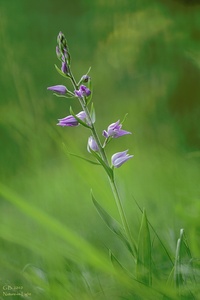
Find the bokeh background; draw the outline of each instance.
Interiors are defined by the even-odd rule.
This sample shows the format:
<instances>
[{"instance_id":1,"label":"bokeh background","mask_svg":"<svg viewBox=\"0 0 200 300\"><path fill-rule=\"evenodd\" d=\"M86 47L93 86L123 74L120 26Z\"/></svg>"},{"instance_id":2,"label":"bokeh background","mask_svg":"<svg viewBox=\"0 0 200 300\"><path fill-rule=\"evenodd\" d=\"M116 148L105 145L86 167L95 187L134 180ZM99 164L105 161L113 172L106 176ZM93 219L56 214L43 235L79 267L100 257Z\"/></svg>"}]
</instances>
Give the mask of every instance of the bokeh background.
<instances>
[{"instance_id":1,"label":"bokeh background","mask_svg":"<svg viewBox=\"0 0 200 300\"><path fill-rule=\"evenodd\" d=\"M92 189L96 198L114 217L119 218L106 176L101 168L88 164L84 161L67 155L67 151L90 158L86 148L89 132L84 128L63 128L56 126L57 119L68 115L70 105L77 114L81 110L78 101L54 97L46 88L56 84L64 84L70 89L70 82L66 82L55 70L54 64L59 64L55 55L56 38L60 30L67 38L72 58L72 69L77 81L91 67L90 75L93 81L94 94L93 98L97 118L96 125L99 135L111 123L123 118L128 113L123 128L134 133L113 141L108 147L108 157L116 152L128 149L130 154L134 154L134 158L117 170L116 177L133 234L136 238L141 215L136 202L141 208L145 207L150 221L170 249L174 250L180 229L185 228L194 256L199 256L200 212L199 196L200 130L200 6L199 1L169 0L136 1L132 0L56 0L29 1L25 0L0 0L0 104L0 143L1 147L0 164L0 180L4 187L23 198L26 203L53 218L102 251L106 253L108 246L119 252L120 246L98 216L91 202L90 190ZM62 260L65 243L48 229L48 225L36 220L35 211L30 214L20 211L16 204L2 196L0 200L1 274L1 281L17 282L21 271L28 265L53 273L58 266L62 269ZM156 253L161 261L163 253Z\"/></svg>"}]
</instances>

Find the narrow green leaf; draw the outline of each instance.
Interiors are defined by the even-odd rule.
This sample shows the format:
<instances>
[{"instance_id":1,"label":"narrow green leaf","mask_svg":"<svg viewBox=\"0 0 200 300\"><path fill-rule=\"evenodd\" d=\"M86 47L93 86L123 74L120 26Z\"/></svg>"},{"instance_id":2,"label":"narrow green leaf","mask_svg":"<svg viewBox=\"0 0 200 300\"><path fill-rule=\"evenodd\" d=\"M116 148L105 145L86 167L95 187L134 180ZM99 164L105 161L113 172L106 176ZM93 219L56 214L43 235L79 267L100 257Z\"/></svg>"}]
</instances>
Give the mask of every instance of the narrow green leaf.
<instances>
[{"instance_id":1,"label":"narrow green leaf","mask_svg":"<svg viewBox=\"0 0 200 300\"><path fill-rule=\"evenodd\" d=\"M128 276L132 277L129 271L123 266L112 252L109 248L109 256L111 260L112 264L114 267L115 269L116 267L117 271L122 271L122 272L127 274Z\"/></svg>"},{"instance_id":2,"label":"narrow green leaf","mask_svg":"<svg viewBox=\"0 0 200 300\"><path fill-rule=\"evenodd\" d=\"M103 167L111 180L113 180L114 174L112 168L109 167L103 160L99 155L99 154L94 151L90 148L90 151L93 155L99 162Z\"/></svg>"},{"instance_id":3,"label":"narrow green leaf","mask_svg":"<svg viewBox=\"0 0 200 300\"><path fill-rule=\"evenodd\" d=\"M97 210L97 211L106 224L110 230L118 236L124 243L130 252L132 253L132 250L130 245L127 239L124 231L122 227L118 221L117 221L108 213L106 211L97 201L94 197L92 193L91 192L92 200L94 205Z\"/></svg>"},{"instance_id":4,"label":"narrow green leaf","mask_svg":"<svg viewBox=\"0 0 200 300\"><path fill-rule=\"evenodd\" d=\"M83 160L90 163L95 165L99 165L100 167L100 163L99 163L95 161L90 160L79 155L69 152L66 147L64 143L63 144L64 150L67 155L73 156Z\"/></svg>"},{"instance_id":5,"label":"narrow green leaf","mask_svg":"<svg viewBox=\"0 0 200 300\"><path fill-rule=\"evenodd\" d=\"M152 271L151 266L152 262L151 257L151 244L150 233L149 229L148 222L145 210L144 209L143 213L140 230L139 233L138 247L137 264L136 272L137 274L137 279L146 284L150 286L152 283Z\"/></svg>"},{"instance_id":6,"label":"narrow green leaf","mask_svg":"<svg viewBox=\"0 0 200 300\"><path fill-rule=\"evenodd\" d=\"M153 226L148 219L148 223L151 229L154 233L161 245L169 259L173 267L174 267L174 262L166 247L156 231ZM141 212L142 212L142 209L139 205L135 199L135 202Z\"/></svg>"},{"instance_id":7,"label":"narrow green leaf","mask_svg":"<svg viewBox=\"0 0 200 300\"><path fill-rule=\"evenodd\" d=\"M95 165L99 165L100 167L100 163L93 161L83 157L69 152L68 154L75 157L79 158L85 161Z\"/></svg>"},{"instance_id":8,"label":"narrow green leaf","mask_svg":"<svg viewBox=\"0 0 200 300\"><path fill-rule=\"evenodd\" d=\"M56 64L55 67L58 73L65 78L70 78L70 76L62 72L57 66Z\"/></svg>"},{"instance_id":9,"label":"narrow green leaf","mask_svg":"<svg viewBox=\"0 0 200 300\"><path fill-rule=\"evenodd\" d=\"M121 122L122 125L126 119L128 115L128 113L126 113L122 121Z\"/></svg>"},{"instance_id":10,"label":"narrow green leaf","mask_svg":"<svg viewBox=\"0 0 200 300\"><path fill-rule=\"evenodd\" d=\"M174 265L168 277L167 281L167 285L171 287L174 287Z\"/></svg>"},{"instance_id":11,"label":"narrow green leaf","mask_svg":"<svg viewBox=\"0 0 200 300\"><path fill-rule=\"evenodd\" d=\"M67 99L71 98L74 98L75 96L70 93L68 93L69 96L55 93L52 94L54 95L61 98L69 98Z\"/></svg>"},{"instance_id":12,"label":"narrow green leaf","mask_svg":"<svg viewBox=\"0 0 200 300\"><path fill-rule=\"evenodd\" d=\"M90 66L86 74L87 75L88 75L91 69L91 68Z\"/></svg>"}]
</instances>

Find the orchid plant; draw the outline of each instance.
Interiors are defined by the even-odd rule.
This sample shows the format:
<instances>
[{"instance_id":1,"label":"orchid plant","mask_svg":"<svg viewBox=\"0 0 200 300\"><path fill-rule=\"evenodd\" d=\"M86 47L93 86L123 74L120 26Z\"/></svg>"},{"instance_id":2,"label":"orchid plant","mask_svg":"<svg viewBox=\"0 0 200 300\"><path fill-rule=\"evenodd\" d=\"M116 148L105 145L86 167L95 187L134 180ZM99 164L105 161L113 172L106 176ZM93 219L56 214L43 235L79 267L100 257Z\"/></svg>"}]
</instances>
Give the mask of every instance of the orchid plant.
<instances>
[{"instance_id":1,"label":"orchid plant","mask_svg":"<svg viewBox=\"0 0 200 300\"><path fill-rule=\"evenodd\" d=\"M57 38L57 42L56 53L58 58L61 62L61 68L56 67L59 73L66 78L70 79L75 91L71 91L63 85L57 85L48 87L47 89L53 91L56 95L68 98L74 97L79 100L82 110L76 115L70 107L71 114L59 120L57 125L64 127L73 127L81 125L90 130L90 134L88 138L87 150L104 169L108 176L121 219L124 232L126 236L126 239L129 244L131 250L136 256L136 245L132 238L125 213L122 204L115 180L114 173L114 169L119 167L134 156L129 154L127 150L113 154L111 158L111 162L110 164L105 151L105 149L108 143L113 139L121 137L125 135L131 134L131 132L122 129L122 124L119 120L109 125L107 130L103 130L102 135L104 138L104 142L102 143L95 127L95 112L93 103L91 104L92 95L91 82L91 77L87 74L82 76L79 82L76 81L72 73L70 61L71 56L69 50L66 39L62 32L60 32ZM99 207L96 201L93 195L93 200L96 206Z\"/></svg>"},{"instance_id":2,"label":"orchid plant","mask_svg":"<svg viewBox=\"0 0 200 300\"><path fill-rule=\"evenodd\" d=\"M81 109L79 113L75 114L72 108L70 108L70 114L64 118L58 119L57 125L63 127L71 127L80 126L84 127L89 131L88 136L87 149L92 159L82 158L91 163L101 165L107 175L113 194L119 214L121 220L121 224L110 215L95 198L92 193L92 200L98 212L109 228L121 239L131 255L135 265L130 276L145 287L152 288L153 274L152 249L152 243L150 233L151 230L159 241L173 267L174 281L175 285L178 289L179 297L182 293L181 286L185 285L187 279L185 274L183 274L184 270L181 266L181 257L183 250L187 252L188 260L191 261L191 253L188 246L183 229L178 240L175 258L172 258L164 244L158 236L148 220L144 209L142 212L142 218L137 243L134 239L124 209L122 200L115 179L115 169L120 167L126 162L133 158L133 155L129 154L127 149L113 154L110 160L107 158L106 148L108 144L114 139L123 137L125 135L129 135L132 133L123 129L122 128L124 120L121 122L118 120L110 124L106 129L102 130L102 135L100 139L95 126L95 113L94 104L91 102L92 98L92 78L88 75L89 71L77 82L71 70L71 57L67 41L63 33L59 32L57 39L56 54L61 64L60 67L55 66L59 74L65 78L70 80L73 87L73 91L69 90L65 85L56 85L48 87L47 89L54 92L55 96L67 98L74 98L79 101ZM112 263L122 269L127 273L125 269L110 250L110 255ZM161 293L166 300L172 298L165 298L166 294L165 289L163 285L159 292L159 298L150 298L153 299L160 299Z\"/></svg>"}]
</instances>

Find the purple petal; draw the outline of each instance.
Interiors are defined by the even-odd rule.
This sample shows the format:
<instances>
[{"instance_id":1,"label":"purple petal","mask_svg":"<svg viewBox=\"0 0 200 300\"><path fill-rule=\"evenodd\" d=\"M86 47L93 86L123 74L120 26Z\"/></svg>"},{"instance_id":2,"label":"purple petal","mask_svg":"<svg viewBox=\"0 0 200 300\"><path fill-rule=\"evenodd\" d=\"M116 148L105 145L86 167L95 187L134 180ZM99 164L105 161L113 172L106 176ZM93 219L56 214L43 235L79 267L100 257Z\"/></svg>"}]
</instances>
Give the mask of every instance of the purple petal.
<instances>
[{"instance_id":1,"label":"purple petal","mask_svg":"<svg viewBox=\"0 0 200 300\"><path fill-rule=\"evenodd\" d=\"M114 130L118 130L121 129L122 125L119 125L120 120L116 121L118 122L113 123L108 126L108 132L110 129L110 131Z\"/></svg>"},{"instance_id":2,"label":"purple petal","mask_svg":"<svg viewBox=\"0 0 200 300\"><path fill-rule=\"evenodd\" d=\"M108 138L109 136L108 132L105 130L104 130L102 134L105 138Z\"/></svg>"},{"instance_id":3,"label":"purple petal","mask_svg":"<svg viewBox=\"0 0 200 300\"><path fill-rule=\"evenodd\" d=\"M76 96L81 98L82 96L82 92L81 94L80 90L75 90L74 92Z\"/></svg>"},{"instance_id":4,"label":"purple petal","mask_svg":"<svg viewBox=\"0 0 200 300\"><path fill-rule=\"evenodd\" d=\"M118 120L118 121L109 125L107 131L104 130L103 134L106 138L110 137L117 138L127 134L131 134L132 133L121 129L122 125L121 123L120 125L120 120Z\"/></svg>"},{"instance_id":5,"label":"purple petal","mask_svg":"<svg viewBox=\"0 0 200 300\"><path fill-rule=\"evenodd\" d=\"M83 85L80 86L80 91L81 91L83 96L89 96L91 93L90 89Z\"/></svg>"},{"instance_id":6,"label":"purple petal","mask_svg":"<svg viewBox=\"0 0 200 300\"><path fill-rule=\"evenodd\" d=\"M77 97L86 97L90 95L91 93L90 89L83 85L81 85L79 89L80 90L75 90L74 92Z\"/></svg>"},{"instance_id":7,"label":"purple petal","mask_svg":"<svg viewBox=\"0 0 200 300\"><path fill-rule=\"evenodd\" d=\"M67 92L67 88L63 85L57 85L49 87L46 89L51 90L57 93L61 94L65 94Z\"/></svg>"},{"instance_id":8,"label":"purple petal","mask_svg":"<svg viewBox=\"0 0 200 300\"><path fill-rule=\"evenodd\" d=\"M121 130L115 131L113 133L113 137L116 138L120 137L124 135L130 134L132 133L124 130L119 129Z\"/></svg>"},{"instance_id":9,"label":"purple petal","mask_svg":"<svg viewBox=\"0 0 200 300\"><path fill-rule=\"evenodd\" d=\"M76 116L80 119L83 120L87 118L85 117L87 117L85 112L83 111L79 112Z\"/></svg>"},{"instance_id":10,"label":"purple petal","mask_svg":"<svg viewBox=\"0 0 200 300\"><path fill-rule=\"evenodd\" d=\"M79 125L78 121L71 115L68 116L64 118L60 119L59 118L59 123L57 125L61 126L65 126L74 127Z\"/></svg>"}]
</instances>

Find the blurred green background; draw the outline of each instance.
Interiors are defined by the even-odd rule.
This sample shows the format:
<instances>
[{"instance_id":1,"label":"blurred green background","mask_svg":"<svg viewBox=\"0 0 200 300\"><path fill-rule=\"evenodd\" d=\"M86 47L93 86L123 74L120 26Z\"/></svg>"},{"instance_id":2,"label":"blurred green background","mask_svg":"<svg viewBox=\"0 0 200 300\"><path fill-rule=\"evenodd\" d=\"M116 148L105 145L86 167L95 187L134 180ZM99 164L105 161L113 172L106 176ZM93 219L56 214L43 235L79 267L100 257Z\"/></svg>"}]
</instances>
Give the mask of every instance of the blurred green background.
<instances>
[{"instance_id":1,"label":"blurred green background","mask_svg":"<svg viewBox=\"0 0 200 300\"><path fill-rule=\"evenodd\" d=\"M133 0L56 0L31 1L23 0L1 0L0 7L0 83L0 141L1 145L0 166L1 183L22 197L27 203L57 220L65 226L106 253L109 246L119 253L120 246L98 216L92 204L90 194L91 187L98 201L114 216L119 218L106 177L103 170L78 159L67 156L65 150L90 158L86 148L89 133L83 128L63 128L56 126L57 119L68 115L70 105L77 114L81 108L76 100L63 100L52 95L46 88L56 84L64 84L71 89L70 83L61 78L54 68L54 63L59 65L55 52L57 34L62 31L67 38L72 58L72 69L77 80L91 68L94 91L93 99L97 117L96 125L99 135L111 123L123 118L128 113L124 128L134 134L113 141L108 147L108 155L128 149L130 154L134 154L134 158L115 172L133 234L136 238L141 216L135 201L142 207L146 208L149 219L170 249L174 251L180 228L185 228L194 256L199 256L200 212L199 194L200 130L199 124L200 116L200 1L168 0L137 1ZM32 217L20 210L2 196L0 204L0 212L1 260L4 265L0 272L1 281L16 280L20 271L28 264L51 271L63 265L62 260L66 245L46 227Z\"/></svg>"}]
</instances>

